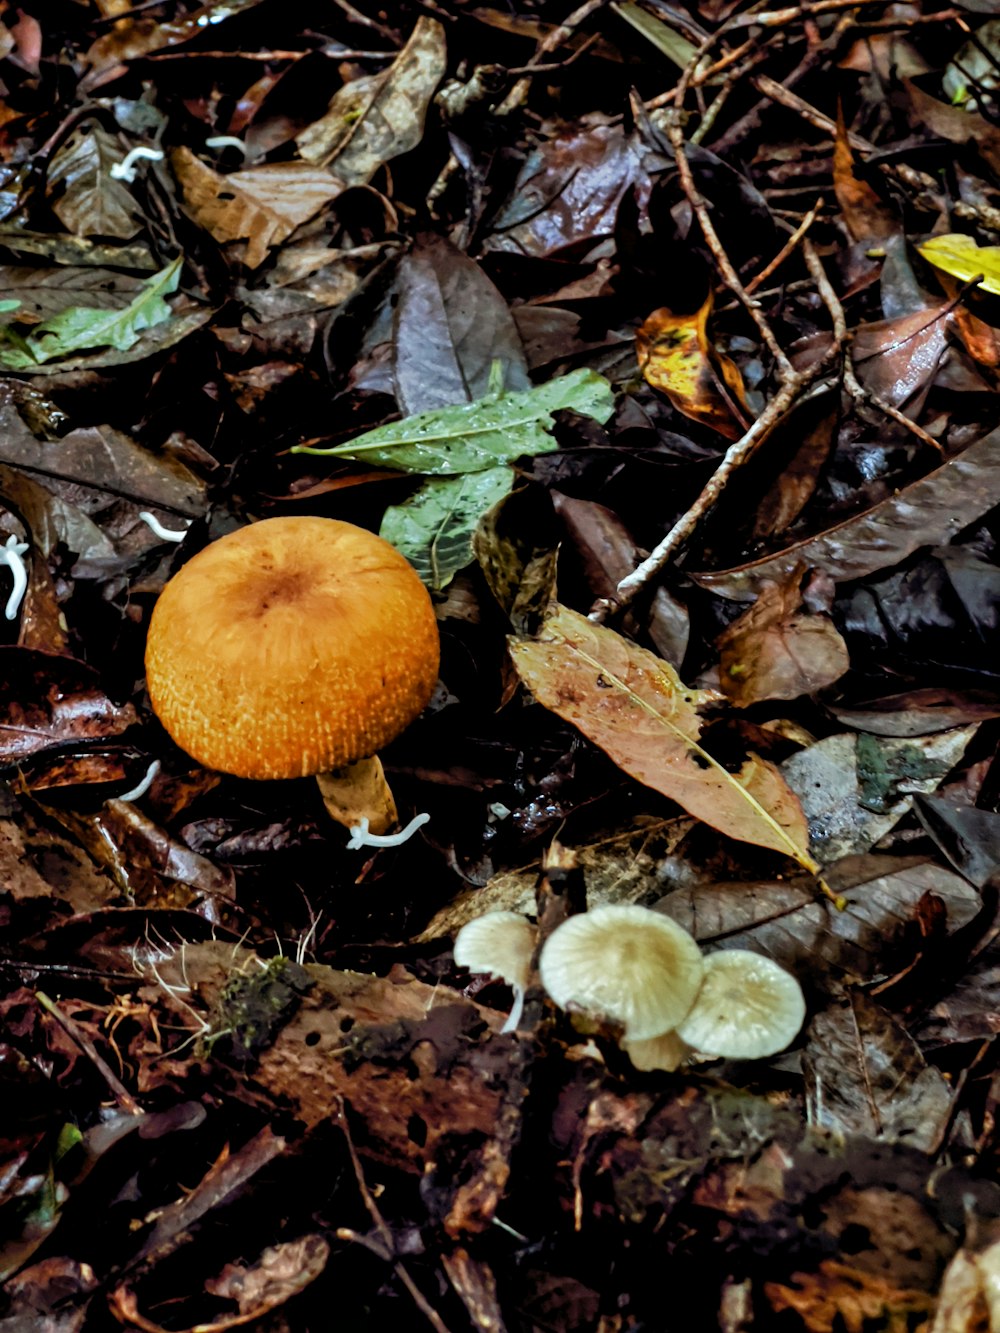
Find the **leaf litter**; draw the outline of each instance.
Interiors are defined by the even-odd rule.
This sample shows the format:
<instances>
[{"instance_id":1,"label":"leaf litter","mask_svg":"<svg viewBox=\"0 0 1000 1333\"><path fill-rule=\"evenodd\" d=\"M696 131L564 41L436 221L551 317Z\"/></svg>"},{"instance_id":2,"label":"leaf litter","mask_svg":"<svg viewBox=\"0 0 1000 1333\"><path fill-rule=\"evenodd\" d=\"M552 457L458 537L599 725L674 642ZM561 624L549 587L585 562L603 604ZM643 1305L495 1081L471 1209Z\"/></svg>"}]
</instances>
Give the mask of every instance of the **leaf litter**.
<instances>
[{"instance_id":1,"label":"leaf litter","mask_svg":"<svg viewBox=\"0 0 1000 1333\"><path fill-rule=\"evenodd\" d=\"M788 1329L974 1333L996 1324L1000 740L997 412L1000 168L996 21L989 0L885 6L684 4L355 5L27 0L0 13L0 754L0 1079L3 1085L0 1328L302 1331L337 1325L505 1330ZM425 714L382 755L405 822L431 816L409 843L350 851L307 782L256 783L205 771L172 744L151 710L142 679L145 629L164 582L205 545L247 523L296 512L340 518L379 532L408 557L432 595L442 638L441 678ZM506 986L456 969L449 945L462 924L491 909L537 917L543 942L567 915L601 904L657 907L708 949L748 949L768 956L802 983L810 1017L789 1050L766 1061L684 1063L672 1073L633 1069L605 1021L557 1012L533 977L514 1033ZM686 1308L663 1301L663 1279L686 1282Z\"/></svg>"}]
</instances>

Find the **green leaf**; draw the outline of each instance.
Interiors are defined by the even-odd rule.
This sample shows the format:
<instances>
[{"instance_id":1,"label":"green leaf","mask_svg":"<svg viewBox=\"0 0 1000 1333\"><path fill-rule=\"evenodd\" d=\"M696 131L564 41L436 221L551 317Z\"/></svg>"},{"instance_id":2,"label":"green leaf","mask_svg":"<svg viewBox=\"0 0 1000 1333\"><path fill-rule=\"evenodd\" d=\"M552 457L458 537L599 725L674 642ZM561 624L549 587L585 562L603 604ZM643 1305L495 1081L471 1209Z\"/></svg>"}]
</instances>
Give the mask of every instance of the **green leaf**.
<instances>
[{"instance_id":1,"label":"green leaf","mask_svg":"<svg viewBox=\"0 0 1000 1333\"><path fill-rule=\"evenodd\" d=\"M387 508L379 533L409 560L427 586L436 592L442 590L457 572L473 559L472 538L481 517L511 491L515 474L509 466L502 465L466 475L431 478L405 503Z\"/></svg>"},{"instance_id":2,"label":"green leaf","mask_svg":"<svg viewBox=\"0 0 1000 1333\"><path fill-rule=\"evenodd\" d=\"M613 394L608 380L589 370L578 370L531 389L421 413L363 434L347 444L326 449L297 446L291 451L352 459L401 470L439 476L482 471L527 455L554 451L558 446L551 434L554 412L566 408L604 423L613 411Z\"/></svg>"},{"instance_id":3,"label":"green leaf","mask_svg":"<svg viewBox=\"0 0 1000 1333\"><path fill-rule=\"evenodd\" d=\"M935 267L962 281L968 281L976 277L982 278L978 285L979 289L995 294L1000 294L1000 246L978 246L972 237L962 234L949 234L932 237L917 247L922 257Z\"/></svg>"},{"instance_id":4,"label":"green leaf","mask_svg":"<svg viewBox=\"0 0 1000 1333\"><path fill-rule=\"evenodd\" d=\"M10 326L0 326L0 368L11 370L30 370L47 361L76 352L101 347L109 347L125 352L134 345L143 331L171 319L172 312L164 297L177 288L182 260L180 256L167 267L144 283L129 305L122 309L112 310L83 306L73 306L38 324L24 337Z\"/></svg>"}]
</instances>

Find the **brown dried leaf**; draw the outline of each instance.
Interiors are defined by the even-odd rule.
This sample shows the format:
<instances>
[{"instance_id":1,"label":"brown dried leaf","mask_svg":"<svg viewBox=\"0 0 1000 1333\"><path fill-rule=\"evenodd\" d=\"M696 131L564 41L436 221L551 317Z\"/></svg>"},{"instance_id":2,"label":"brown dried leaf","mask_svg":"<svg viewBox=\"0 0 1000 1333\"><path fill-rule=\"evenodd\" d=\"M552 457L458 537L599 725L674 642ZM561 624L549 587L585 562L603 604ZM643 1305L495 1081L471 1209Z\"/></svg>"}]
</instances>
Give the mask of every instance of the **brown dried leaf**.
<instances>
[{"instance_id":1,"label":"brown dried leaf","mask_svg":"<svg viewBox=\"0 0 1000 1333\"><path fill-rule=\"evenodd\" d=\"M220 1322L216 1327L232 1327L236 1322L243 1323L283 1304L319 1277L326 1265L330 1251L329 1243L321 1235L313 1234L267 1248L253 1265L228 1264L217 1277L206 1282L205 1287L211 1294L237 1302L240 1313L239 1320Z\"/></svg>"},{"instance_id":2,"label":"brown dried leaf","mask_svg":"<svg viewBox=\"0 0 1000 1333\"><path fill-rule=\"evenodd\" d=\"M858 1133L870 1138L904 1142L924 1152L933 1149L950 1114L951 1093L941 1072L928 1064L902 1023L863 993L853 991L845 1004L831 1007L816 1016L809 1029L803 1060L806 1093L810 1122L842 1134Z\"/></svg>"},{"instance_id":3,"label":"brown dried leaf","mask_svg":"<svg viewBox=\"0 0 1000 1333\"><path fill-rule=\"evenodd\" d=\"M649 316L636 334L636 349L640 370L649 384L667 394L675 408L689 417L712 427L727 439L736 440L746 431L751 417L739 371L733 362L714 348L708 336L707 324L712 305L712 293L694 315L678 315L663 307Z\"/></svg>"},{"instance_id":4,"label":"brown dried leaf","mask_svg":"<svg viewBox=\"0 0 1000 1333\"><path fill-rule=\"evenodd\" d=\"M765 699L794 699L826 687L841 677L851 665L846 644L829 617L803 610L799 576L795 573L785 584L764 584L754 604L726 628L716 643L720 651L720 681L722 690L736 706L743 707Z\"/></svg>"},{"instance_id":5,"label":"brown dried leaf","mask_svg":"<svg viewBox=\"0 0 1000 1333\"><path fill-rule=\"evenodd\" d=\"M740 601L750 601L766 582L786 579L798 565L825 570L835 582L848 581L901 562L920 546L947 543L956 533L1000 501L1000 430L994 431L933 471L870 509L813 537L807 538L775 554L726 571L693 573L689 577L718 595Z\"/></svg>"},{"instance_id":6,"label":"brown dried leaf","mask_svg":"<svg viewBox=\"0 0 1000 1333\"><path fill-rule=\"evenodd\" d=\"M900 225L894 214L884 203L873 187L855 173L854 160L847 129L843 118L842 109L838 104L838 112L833 161L833 177L835 193L851 237L857 241L871 241L888 239L899 231Z\"/></svg>"},{"instance_id":7,"label":"brown dried leaf","mask_svg":"<svg viewBox=\"0 0 1000 1333\"><path fill-rule=\"evenodd\" d=\"M826 992L840 990L846 982L869 981L882 970L887 951L909 926L926 894L932 894L945 905L949 934L972 922L982 905L979 896L964 878L934 863L866 855L837 864L828 875L831 887L847 904L841 912L818 898L811 882L705 883L670 893L656 905L704 944L724 942L726 947L755 949L796 973L809 976L812 985Z\"/></svg>"},{"instance_id":8,"label":"brown dried leaf","mask_svg":"<svg viewBox=\"0 0 1000 1333\"><path fill-rule=\"evenodd\" d=\"M326 171L299 162L269 163L222 176L203 163L184 145L173 152L170 161L182 190L185 209L194 221L212 235L220 244L240 240L248 241L245 260L248 267L257 268L266 259L269 248L278 245L344 190L343 182Z\"/></svg>"},{"instance_id":9,"label":"brown dried leaf","mask_svg":"<svg viewBox=\"0 0 1000 1333\"><path fill-rule=\"evenodd\" d=\"M330 165L346 185L365 185L385 162L415 148L421 141L427 107L447 67L447 50L443 25L428 17L419 18L403 50L386 72L353 80L337 92L325 116L306 129L295 141L302 159L316 166Z\"/></svg>"},{"instance_id":10,"label":"brown dried leaf","mask_svg":"<svg viewBox=\"0 0 1000 1333\"><path fill-rule=\"evenodd\" d=\"M30 649L6 646L0 649L0 765L16 764L29 756L75 741L118 735L137 721L131 704L116 705L99 689L97 673L79 661Z\"/></svg>"},{"instance_id":11,"label":"brown dried leaf","mask_svg":"<svg viewBox=\"0 0 1000 1333\"><path fill-rule=\"evenodd\" d=\"M672 799L689 812L730 837L776 850L814 871L802 809L773 765L751 755L737 773L730 773L699 744L702 725L699 708L713 700L712 695L687 688L667 663L615 633L560 605L535 639L510 639L510 652L519 675L539 702L576 726L633 777Z\"/></svg>"}]
</instances>

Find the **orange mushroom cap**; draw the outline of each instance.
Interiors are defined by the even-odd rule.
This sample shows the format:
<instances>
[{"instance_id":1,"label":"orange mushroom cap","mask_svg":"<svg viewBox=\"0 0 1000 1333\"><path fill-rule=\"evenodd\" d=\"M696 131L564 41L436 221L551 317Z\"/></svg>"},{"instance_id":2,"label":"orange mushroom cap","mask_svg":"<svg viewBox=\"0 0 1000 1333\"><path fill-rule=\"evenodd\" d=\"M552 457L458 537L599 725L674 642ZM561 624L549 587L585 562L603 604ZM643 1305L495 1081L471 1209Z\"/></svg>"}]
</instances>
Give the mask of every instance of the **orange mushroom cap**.
<instances>
[{"instance_id":1,"label":"orange mushroom cap","mask_svg":"<svg viewBox=\"0 0 1000 1333\"><path fill-rule=\"evenodd\" d=\"M265 779L307 776L329 771L372 755L403 731L427 705L438 674L439 643L436 619L427 590L405 558L384 540L347 522L315 517L285 517L260 521L224 537L193 557L165 587L153 611L146 650L147 683L154 711L175 742L204 766L243 777Z\"/></svg>"}]
</instances>

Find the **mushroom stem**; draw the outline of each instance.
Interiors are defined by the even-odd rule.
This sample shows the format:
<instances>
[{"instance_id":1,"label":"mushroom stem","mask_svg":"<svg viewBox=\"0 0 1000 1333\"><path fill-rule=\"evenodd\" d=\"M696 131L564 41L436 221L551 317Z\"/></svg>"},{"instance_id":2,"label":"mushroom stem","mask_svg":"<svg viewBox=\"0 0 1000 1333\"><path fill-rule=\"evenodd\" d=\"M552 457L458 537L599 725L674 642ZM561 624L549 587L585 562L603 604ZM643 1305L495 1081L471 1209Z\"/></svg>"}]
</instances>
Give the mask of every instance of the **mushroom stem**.
<instances>
[{"instance_id":1,"label":"mushroom stem","mask_svg":"<svg viewBox=\"0 0 1000 1333\"><path fill-rule=\"evenodd\" d=\"M350 830L367 818L369 832L378 835L389 833L398 823L397 809L379 758L374 756L352 763L336 771L318 774L317 780L324 803L331 818Z\"/></svg>"}]
</instances>

